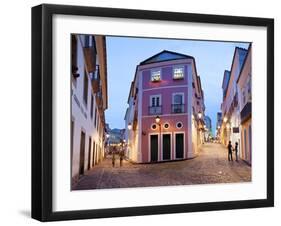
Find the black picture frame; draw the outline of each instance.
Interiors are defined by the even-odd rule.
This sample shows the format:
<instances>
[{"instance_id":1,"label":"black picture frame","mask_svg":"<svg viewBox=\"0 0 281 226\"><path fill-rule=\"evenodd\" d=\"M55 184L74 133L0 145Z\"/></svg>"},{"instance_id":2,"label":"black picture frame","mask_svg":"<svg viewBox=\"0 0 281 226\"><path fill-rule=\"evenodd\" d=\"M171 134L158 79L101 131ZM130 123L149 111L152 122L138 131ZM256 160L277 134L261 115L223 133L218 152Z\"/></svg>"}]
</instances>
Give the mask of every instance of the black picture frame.
<instances>
[{"instance_id":1,"label":"black picture frame","mask_svg":"<svg viewBox=\"0 0 281 226\"><path fill-rule=\"evenodd\" d=\"M32 218L42 221L51 221L81 219L115 217L188 212L237 209L249 208L268 207L274 206L274 19L260 18L197 14L168 12L110 8L58 5L43 4L32 8ZM53 96L52 79L52 19L54 14L71 15L94 16L102 17L172 21L204 23L230 25L242 25L263 27L267 28L267 141L267 198L254 200L217 202L186 204L177 204L121 208L115 208L88 210L79 210L56 212L52 210L52 129L52 113L53 109L52 100Z\"/></svg>"}]
</instances>

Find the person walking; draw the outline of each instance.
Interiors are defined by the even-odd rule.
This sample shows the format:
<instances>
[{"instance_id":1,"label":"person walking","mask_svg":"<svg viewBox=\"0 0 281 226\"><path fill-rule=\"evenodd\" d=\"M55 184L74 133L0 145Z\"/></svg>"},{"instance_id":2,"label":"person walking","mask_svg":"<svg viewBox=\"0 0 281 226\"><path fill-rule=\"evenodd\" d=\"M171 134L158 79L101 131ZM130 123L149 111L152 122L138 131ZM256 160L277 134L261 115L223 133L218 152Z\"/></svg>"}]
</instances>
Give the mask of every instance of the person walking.
<instances>
[{"instance_id":1,"label":"person walking","mask_svg":"<svg viewBox=\"0 0 281 226\"><path fill-rule=\"evenodd\" d=\"M231 141L229 141L228 148L228 161L233 161L232 154L233 147L232 146Z\"/></svg>"},{"instance_id":2,"label":"person walking","mask_svg":"<svg viewBox=\"0 0 281 226\"><path fill-rule=\"evenodd\" d=\"M235 150L236 161L238 161L238 142L235 142L235 147L234 152Z\"/></svg>"},{"instance_id":3,"label":"person walking","mask_svg":"<svg viewBox=\"0 0 281 226\"><path fill-rule=\"evenodd\" d=\"M121 150L119 154L120 160L120 166L121 168L123 164L124 154L124 150Z\"/></svg>"},{"instance_id":4,"label":"person walking","mask_svg":"<svg viewBox=\"0 0 281 226\"><path fill-rule=\"evenodd\" d=\"M114 145L112 153L112 167L115 167L115 156L116 148Z\"/></svg>"}]
</instances>

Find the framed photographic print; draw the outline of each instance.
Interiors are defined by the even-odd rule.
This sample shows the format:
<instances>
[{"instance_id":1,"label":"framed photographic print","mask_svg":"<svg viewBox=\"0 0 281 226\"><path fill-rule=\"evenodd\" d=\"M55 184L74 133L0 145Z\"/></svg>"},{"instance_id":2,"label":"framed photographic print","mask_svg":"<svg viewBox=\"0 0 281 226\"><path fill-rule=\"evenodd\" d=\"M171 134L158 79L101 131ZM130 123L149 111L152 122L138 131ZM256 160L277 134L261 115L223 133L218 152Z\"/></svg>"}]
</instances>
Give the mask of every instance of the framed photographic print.
<instances>
[{"instance_id":1,"label":"framed photographic print","mask_svg":"<svg viewBox=\"0 0 281 226\"><path fill-rule=\"evenodd\" d=\"M274 19L137 10L42 4L32 8L32 217L41 221L47 221L127 216L264 207L274 206Z\"/></svg>"}]
</instances>

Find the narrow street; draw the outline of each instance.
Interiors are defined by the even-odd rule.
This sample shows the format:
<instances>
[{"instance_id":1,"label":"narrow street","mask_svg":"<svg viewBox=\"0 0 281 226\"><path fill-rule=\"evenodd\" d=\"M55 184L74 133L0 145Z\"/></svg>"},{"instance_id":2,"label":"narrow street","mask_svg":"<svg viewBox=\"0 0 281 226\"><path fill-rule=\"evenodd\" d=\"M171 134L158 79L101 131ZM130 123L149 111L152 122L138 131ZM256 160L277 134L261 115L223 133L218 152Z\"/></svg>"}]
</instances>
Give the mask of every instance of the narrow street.
<instances>
[{"instance_id":1,"label":"narrow street","mask_svg":"<svg viewBox=\"0 0 281 226\"><path fill-rule=\"evenodd\" d=\"M198 157L190 160L179 161L151 164L134 164L124 161L122 167L119 166L119 158L117 158L115 169L112 167L110 155L109 157L82 176L74 188L74 190L89 189L116 188L137 187L155 186L174 185L204 184L223 183L247 182L251 181L251 167L249 166L241 160L237 162L236 161L230 162L227 159L227 149L220 144L212 143L205 143L202 147Z\"/></svg>"}]
</instances>

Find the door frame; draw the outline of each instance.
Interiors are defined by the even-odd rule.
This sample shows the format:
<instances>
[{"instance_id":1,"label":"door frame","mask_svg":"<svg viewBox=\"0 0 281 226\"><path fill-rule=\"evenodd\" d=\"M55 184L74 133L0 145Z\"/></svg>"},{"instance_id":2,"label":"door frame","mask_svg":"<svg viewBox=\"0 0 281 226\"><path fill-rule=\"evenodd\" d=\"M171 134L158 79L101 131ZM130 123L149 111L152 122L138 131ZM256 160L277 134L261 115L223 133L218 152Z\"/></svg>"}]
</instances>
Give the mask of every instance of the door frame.
<instances>
[{"instance_id":1,"label":"door frame","mask_svg":"<svg viewBox=\"0 0 281 226\"><path fill-rule=\"evenodd\" d=\"M186 148L186 143L185 136L186 138L185 133L185 131L177 131L176 133L175 131L173 135L174 139L174 160L186 159L186 153L185 146ZM176 158L176 134L183 134L183 158Z\"/></svg>"},{"instance_id":2,"label":"door frame","mask_svg":"<svg viewBox=\"0 0 281 226\"><path fill-rule=\"evenodd\" d=\"M85 171L85 157L86 149L85 151L86 147L86 136L87 138L86 131L82 128L81 127L80 135L80 139L79 154L79 168L78 173L79 177L80 175L84 175ZM84 154L83 159L83 172L82 174L80 173L81 165L81 152L82 136L82 132L84 135L84 147L83 156Z\"/></svg>"},{"instance_id":3,"label":"door frame","mask_svg":"<svg viewBox=\"0 0 281 226\"><path fill-rule=\"evenodd\" d=\"M160 142L159 133L149 133L148 136L149 134L148 139L148 162L151 162L151 135L157 135L158 139L158 148L157 163L159 160L159 148Z\"/></svg>"},{"instance_id":4,"label":"door frame","mask_svg":"<svg viewBox=\"0 0 281 226\"><path fill-rule=\"evenodd\" d=\"M161 141L160 139L161 144L160 157L160 161L169 161L173 160L173 154L172 156L173 150L172 151L173 147L173 137L172 132L161 132ZM168 133L170 136L170 160L163 160L163 135L167 135Z\"/></svg>"}]
</instances>

